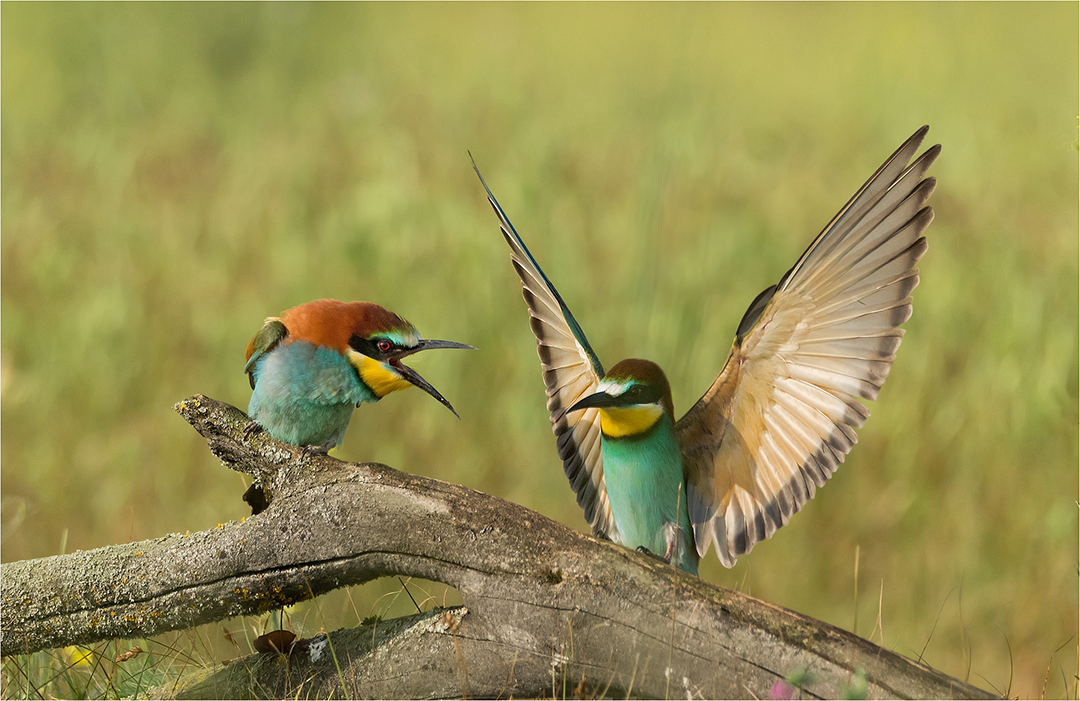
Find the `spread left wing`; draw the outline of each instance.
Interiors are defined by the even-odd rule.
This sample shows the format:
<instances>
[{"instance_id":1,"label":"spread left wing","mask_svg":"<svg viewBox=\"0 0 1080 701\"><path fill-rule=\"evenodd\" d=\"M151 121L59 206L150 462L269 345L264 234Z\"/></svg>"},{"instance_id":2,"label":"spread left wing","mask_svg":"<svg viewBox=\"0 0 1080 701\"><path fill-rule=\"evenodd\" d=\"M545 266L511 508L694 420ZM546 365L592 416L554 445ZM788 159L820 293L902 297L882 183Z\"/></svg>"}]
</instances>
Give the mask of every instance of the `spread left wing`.
<instances>
[{"instance_id":1,"label":"spread left wing","mask_svg":"<svg viewBox=\"0 0 1080 701\"><path fill-rule=\"evenodd\" d=\"M932 208L924 206L935 186L935 179L923 177L941 150L937 145L908 165L929 127L923 127L904 143L858 191L779 282L757 297L744 316L725 366L708 391L677 424L688 491L688 504L699 554L703 556L712 542L725 567L783 526L836 470L857 439L855 430L863 425L870 412L858 399L875 399L889 372L904 331L898 327L911 316L911 293L919 281L916 263L928 247L922 234L933 218Z\"/></svg>"},{"instance_id":2,"label":"spread left wing","mask_svg":"<svg viewBox=\"0 0 1080 701\"><path fill-rule=\"evenodd\" d=\"M499 219L501 230L511 250L512 263L522 283L522 293L528 306L543 372L553 433L557 439L558 453L564 464L564 471L593 531L617 542L619 538L611 512L603 473L599 409L595 408L569 413L565 410L579 400L594 393L604 370L575 319L530 253L473 163L474 169L485 188L490 203Z\"/></svg>"}]
</instances>

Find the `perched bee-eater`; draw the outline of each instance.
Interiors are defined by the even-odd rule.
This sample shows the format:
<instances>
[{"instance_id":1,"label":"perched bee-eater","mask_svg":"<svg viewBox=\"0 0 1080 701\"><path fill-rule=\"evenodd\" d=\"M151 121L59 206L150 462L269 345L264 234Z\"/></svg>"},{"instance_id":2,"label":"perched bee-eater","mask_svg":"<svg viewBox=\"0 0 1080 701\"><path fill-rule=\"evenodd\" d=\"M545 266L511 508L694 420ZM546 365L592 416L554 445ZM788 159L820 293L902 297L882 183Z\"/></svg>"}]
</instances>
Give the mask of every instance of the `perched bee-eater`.
<instances>
[{"instance_id":1,"label":"perched bee-eater","mask_svg":"<svg viewBox=\"0 0 1080 701\"><path fill-rule=\"evenodd\" d=\"M875 399L889 372L912 308L911 292L919 282L917 262L928 247L922 235L934 216L926 203L935 188L935 178L923 178L941 150L936 144L908 165L929 129L925 125L904 143L853 196L781 279L756 297L741 320L724 367L704 396L680 419L675 422L670 388L662 370L651 361L626 359L605 372L575 318L523 242L485 183L489 201L498 216L530 313L548 396L547 406L565 473L594 532L629 547L646 550L687 572L695 573L711 542L726 567L785 524L823 486L855 442L870 412L858 399Z\"/></svg>"},{"instance_id":2,"label":"perched bee-eater","mask_svg":"<svg viewBox=\"0 0 1080 701\"><path fill-rule=\"evenodd\" d=\"M253 390L248 412L250 417L277 440L326 452L342 443L355 405L374 402L391 393L416 385L458 415L449 402L415 371L401 362L405 357L422 350L441 348L473 348L457 342L421 339L415 328L407 321L379 305L367 302L343 302L321 299L286 310L280 317L269 317L247 347L245 370Z\"/></svg>"}]
</instances>

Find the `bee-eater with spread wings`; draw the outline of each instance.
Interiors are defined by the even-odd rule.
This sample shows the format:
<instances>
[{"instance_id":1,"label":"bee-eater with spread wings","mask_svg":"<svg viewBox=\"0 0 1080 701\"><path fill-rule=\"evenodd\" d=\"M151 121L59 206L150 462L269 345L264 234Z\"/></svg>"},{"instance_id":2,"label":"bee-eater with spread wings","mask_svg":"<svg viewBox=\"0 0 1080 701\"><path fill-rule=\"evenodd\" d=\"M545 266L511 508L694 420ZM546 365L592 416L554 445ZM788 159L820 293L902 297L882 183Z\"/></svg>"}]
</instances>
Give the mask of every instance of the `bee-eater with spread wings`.
<instances>
[{"instance_id":1,"label":"bee-eater with spread wings","mask_svg":"<svg viewBox=\"0 0 1080 701\"><path fill-rule=\"evenodd\" d=\"M929 128L924 125L890 156L820 233L782 279L757 296L744 315L722 371L698 402L676 422L669 384L657 364L639 359L624 360L605 372L575 318L523 242L481 176L507 242L529 311L547 390L550 419L565 473L594 532L626 546L648 551L687 572L696 574L699 560L713 543L721 563L727 567L786 523L832 475L856 441L870 411L859 400L875 399L889 372L912 309L911 293L919 282L917 263L928 247L923 233L934 217L927 203L937 181L924 175L941 151L937 144L911 162Z\"/></svg>"}]
</instances>

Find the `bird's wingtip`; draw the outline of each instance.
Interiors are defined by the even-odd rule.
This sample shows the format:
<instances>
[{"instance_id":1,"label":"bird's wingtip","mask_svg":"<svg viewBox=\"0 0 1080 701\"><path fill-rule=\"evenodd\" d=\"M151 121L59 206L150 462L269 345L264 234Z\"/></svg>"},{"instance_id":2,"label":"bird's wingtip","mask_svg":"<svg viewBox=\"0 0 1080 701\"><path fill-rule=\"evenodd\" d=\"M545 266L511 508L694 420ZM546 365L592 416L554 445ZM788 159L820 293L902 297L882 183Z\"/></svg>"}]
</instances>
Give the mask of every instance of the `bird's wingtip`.
<instances>
[{"instance_id":1,"label":"bird's wingtip","mask_svg":"<svg viewBox=\"0 0 1080 701\"><path fill-rule=\"evenodd\" d=\"M498 209L498 203L482 175L470 151L468 151L471 163L475 173L479 179L487 194L490 202Z\"/></svg>"}]
</instances>

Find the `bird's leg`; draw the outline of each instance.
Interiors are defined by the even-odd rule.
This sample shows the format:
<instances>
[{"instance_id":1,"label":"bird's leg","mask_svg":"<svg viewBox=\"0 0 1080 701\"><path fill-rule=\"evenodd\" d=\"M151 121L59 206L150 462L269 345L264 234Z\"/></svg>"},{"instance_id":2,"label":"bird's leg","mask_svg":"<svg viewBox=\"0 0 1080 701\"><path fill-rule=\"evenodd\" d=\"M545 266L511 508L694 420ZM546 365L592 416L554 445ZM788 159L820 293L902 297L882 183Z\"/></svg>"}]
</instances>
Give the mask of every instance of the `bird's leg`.
<instances>
[{"instance_id":1,"label":"bird's leg","mask_svg":"<svg viewBox=\"0 0 1080 701\"><path fill-rule=\"evenodd\" d=\"M334 438L329 441L321 445L307 445L302 447L301 459L313 456L324 456L328 455L329 451L337 446L337 442Z\"/></svg>"},{"instance_id":2,"label":"bird's leg","mask_svg":"<svg viewBox=\"0 0 1080 701\"><path fill-rule=\"evenodd\" d=\"M676 548L676 540L678 533L678 529L675 523L667 523L664 527L666 546L666 550L664 558L668 564L673 564L673 558Z\"/></svg>"},{"instance_id":3,"label":"bird's leg","mask_svg":"<svg viewBox=\"0 0 1080 701\"><path fill-rule=\"evenodd\" d=\"M305 459L314 456L325 456L333 446L331 445L322 445L320 446L308 445L302 447L301 454L301 459Z\"/></svg>"}]
</instances>

